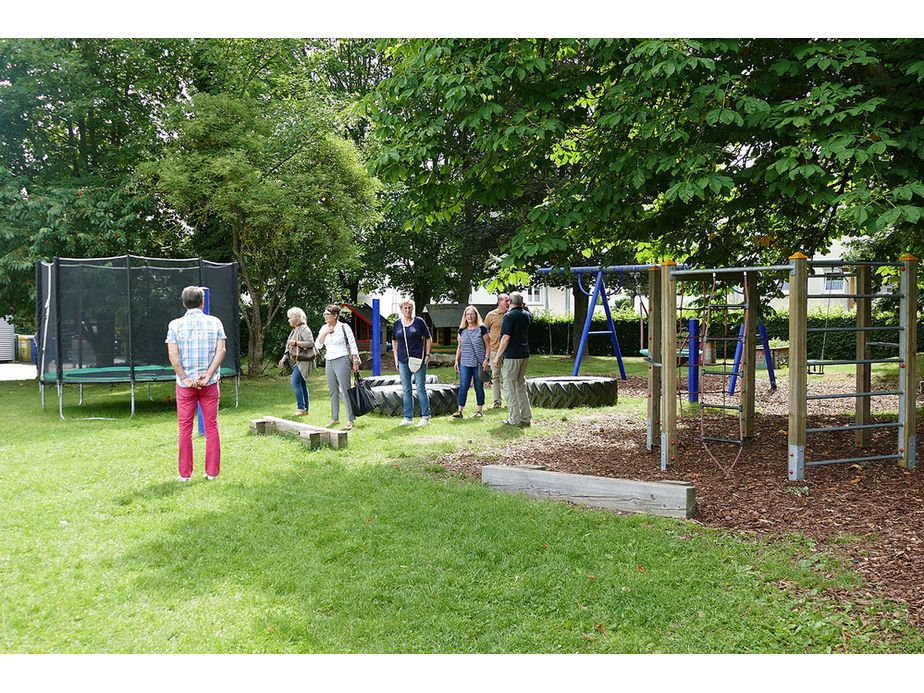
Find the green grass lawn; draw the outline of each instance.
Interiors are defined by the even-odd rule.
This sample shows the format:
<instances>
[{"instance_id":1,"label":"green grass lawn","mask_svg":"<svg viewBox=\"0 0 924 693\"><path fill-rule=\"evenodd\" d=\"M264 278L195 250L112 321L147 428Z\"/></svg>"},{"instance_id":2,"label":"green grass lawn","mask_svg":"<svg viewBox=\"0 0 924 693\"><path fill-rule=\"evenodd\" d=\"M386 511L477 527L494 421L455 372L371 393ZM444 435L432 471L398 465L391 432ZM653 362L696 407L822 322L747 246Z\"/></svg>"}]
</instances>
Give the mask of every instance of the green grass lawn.
<instances>
[{"instance_id":1,"label":"green grass lawn","mask_svg":"<svg viewBox=\"0 0 924 693\"><path fill-rule=\"evenodd\" d=\"M307 450L290 437L249 435L247 420L265 414L286 416L294 410L294 398L285 378L242 383L240 409L233 408L233 383L226 381L220 420L223 442L221 475L214 483L203 480L203 442L196 441L196 468L191 483L177 483L175 410L162 399L171 392L169 385L155 385L153 403L141 389L134 419L78 420L79 416L128 416L127 387L99 385L86 388L87 405L78 408L76 389L66 391L66 422L58 418L53 392L43 413L35 383L0 382L0 539L0 652L667 652L824 652L848 645L852 652L919 652L923 637L908 626L902 612L881 604L835 604L822 597L825 586L858 586L858 576L812 552L806 541L763 542L705 530L695 523L639 515L625 516L500 493L446 473L436 461L443 452L543 434L540 428L511 430L499 424L506 410L487 411L484 421L438 419L427 429L397 428L398 418L362 417L345 451ZM321 371L311 377L311 423L326 424L330 411ZM570 374L570 361L539 357L530 366L531 375ZM591 357L581 369L585 374L618 372L613 358ZM539 409L536 419L560 419L561 412ZM637 376L646 372L640 360L626 364ZM781 591L780 580L799 587Z\"/></svg>"}]
</instances>

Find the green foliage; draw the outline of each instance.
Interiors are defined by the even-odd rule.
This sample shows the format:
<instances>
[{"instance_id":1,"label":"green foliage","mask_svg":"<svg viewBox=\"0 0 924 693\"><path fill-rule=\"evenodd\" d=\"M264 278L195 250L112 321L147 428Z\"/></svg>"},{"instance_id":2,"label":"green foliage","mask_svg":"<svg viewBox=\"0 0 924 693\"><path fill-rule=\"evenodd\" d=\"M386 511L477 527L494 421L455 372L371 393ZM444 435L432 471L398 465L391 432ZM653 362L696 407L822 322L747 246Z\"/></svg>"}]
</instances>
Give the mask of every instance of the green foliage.
<instances>
[{"instance_id":1,"label":"green foliage","mask_svg":"<svg viewBox=\"0 0 924 693\"><path fill-rule=\"evenodd\" d=\"M219 231L240 266L241 281L249 299L242 311L249 337L250 369L259 371L266 331L285 304L295 284L307 277L327 279L339 268L355 263L354 230L376 221L375 181L367 174L354 145L324 128L323 121L313 117L311 102L267 104L245 96L195 94L190 105L177 110L168 123L178 133L161 160L141 167L142 174L173 208L199 233Z\"/></svg>"},{"instance_id":2,"label":"green foliage","mask_svg":"<svg viewBox=\"0 0 924 693\"><path fill-rule=\"evenodd\" d=\"M575 354L572 338L573 317L569 315L558 317L538 313L534 318L529 333L529 341L531 353L542 354ZM612 316L622 356L638 356L641 342L639 316L628 309L627 311L613 311ZM613 356L612 341L608 335L588 336L586 355ZM608 330L608 325L602 309L596 312L591 324L591 331ZM583 322L579 327L583 330Z\"/></svg>"}]
</instances>

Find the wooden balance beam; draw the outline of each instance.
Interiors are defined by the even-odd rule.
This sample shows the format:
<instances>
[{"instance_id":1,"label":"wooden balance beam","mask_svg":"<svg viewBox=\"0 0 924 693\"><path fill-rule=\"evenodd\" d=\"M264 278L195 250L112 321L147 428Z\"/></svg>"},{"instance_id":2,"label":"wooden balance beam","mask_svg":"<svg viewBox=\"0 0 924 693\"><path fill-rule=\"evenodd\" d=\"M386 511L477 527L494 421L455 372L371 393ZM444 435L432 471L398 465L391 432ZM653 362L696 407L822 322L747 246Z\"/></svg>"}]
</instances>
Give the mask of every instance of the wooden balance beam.
<instances>
[{"instance_id":1,"label":"wooden balance beam","mask_svg":"<svg viewBox=\"0 0 924 693\"><path fill-rule=\"evenodd\" d=\"M319 427L271 416L265 416L260 418L250 420L249 425L251 434L263 435L274 433L294 436L300 439L301 443L311 449L324 445L329 445L336 449L346 448L348 444L348 431Z\"/></svg>"}]
</instances>

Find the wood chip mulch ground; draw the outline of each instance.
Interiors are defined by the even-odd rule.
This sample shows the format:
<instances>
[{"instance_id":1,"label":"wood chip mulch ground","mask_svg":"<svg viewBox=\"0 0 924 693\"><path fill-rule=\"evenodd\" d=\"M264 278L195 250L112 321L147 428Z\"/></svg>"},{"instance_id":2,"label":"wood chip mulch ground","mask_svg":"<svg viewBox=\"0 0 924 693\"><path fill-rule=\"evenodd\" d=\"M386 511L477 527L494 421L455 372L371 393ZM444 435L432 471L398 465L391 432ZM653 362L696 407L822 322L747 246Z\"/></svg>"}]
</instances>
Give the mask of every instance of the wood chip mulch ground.
<instances>
[{"instance_id":1,"label":"wood chip mulch ground","mask_svg":"<svg viewBox=\"0 0 924 693\"><path fill-rule=\"evenodd\" d=\"M741 446L712 442L707 451L700 439L700 417L683 417L678 444L679 460L667 471L661 472L658 449L647 451L645 421L636 413L610 410L590 417L562 411L561 416L534 421L534 426L556 429L551 434L524 439L475 454L469 451L445 455L439 462L450 471L480 479L483 464L542 465L548 470L638 480L684 480L695 485L697 508L695 521L712 528L772 536L800 534L837 553L862 574L872 595L907 604L912 620L924 629L924 474L924 460L918 451L917 469L909 471L899 467L894 459L807 467L804 481L787 481L788 384L781 380L774 392L765 379L758 382L755 438ZM873 429L866 451L853 447L853 431L809 434L806 461L892 454L897 452L896 428ZM853 425L853 398L809 401L809 427ZM855 391L852 377L811 375L809 385L812 394L831 394ZM736 414L706 421L708 436L738 438ZM897 397L883 397L872 400L876 421L896 421ZM620 381L620 398L647 397L644 377ZM873 383L874 390L897 389L897 382L882 381ZM924 425L918 416L917 439L921 442ZM721 401L721 394L712 394L707 401ZM712 457L732 472L727 476ZM918 394L917 407L924 405L924 395Z\"/></svg>"}]
</instances>

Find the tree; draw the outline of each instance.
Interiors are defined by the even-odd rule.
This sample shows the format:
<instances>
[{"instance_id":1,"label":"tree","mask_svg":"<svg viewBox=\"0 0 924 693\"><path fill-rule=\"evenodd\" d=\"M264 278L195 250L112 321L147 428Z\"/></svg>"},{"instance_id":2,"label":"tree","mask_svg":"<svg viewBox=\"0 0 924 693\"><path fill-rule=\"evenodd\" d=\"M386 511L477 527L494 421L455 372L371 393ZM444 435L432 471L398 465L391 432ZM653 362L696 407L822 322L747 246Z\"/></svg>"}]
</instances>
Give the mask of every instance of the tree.
<instances>
[{"instance_id":1,"label":"tree","mask_svg":"<svg viewBox=\"0 0 924 693\"><path fill-rule=\"evenodd\" d=\"M239 264L245 297L242 315L249 334L249 369L252 374L260 373L266 332L283 305L286 295L301 276L325 276L356 262L353 230L376 221L375 180L365 171L355 146L332 133L305 103L277 103L245 96L195 94L188 107L174 114L168 125L176 134L165 157L141 170L161 196L195 230L201 225L226 228L233 257Z\"/></svg>"},{"instance_id":2,"label":"tree","mask_svg":"<svg viewBox=\"0 0 924 693\"><path fill-rule=\"evenodd\" d=\"M80 39L0 39L0 172L3 182L0 192L0 306L11 311L22 328L34 321L34 261L59 256L96 256L128 253L165 254L176 248L182 240L156 212L155 201L135 185L132 168L161 147L157 125L164 107L179 95L185 43L176 40Z\"/></svg>"}]
</instances>

